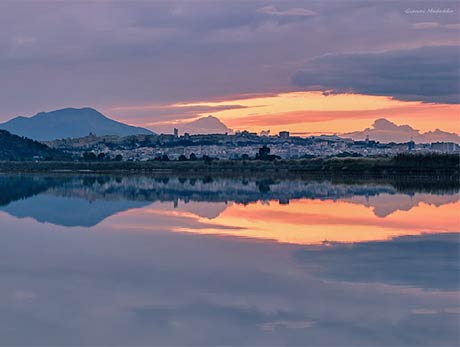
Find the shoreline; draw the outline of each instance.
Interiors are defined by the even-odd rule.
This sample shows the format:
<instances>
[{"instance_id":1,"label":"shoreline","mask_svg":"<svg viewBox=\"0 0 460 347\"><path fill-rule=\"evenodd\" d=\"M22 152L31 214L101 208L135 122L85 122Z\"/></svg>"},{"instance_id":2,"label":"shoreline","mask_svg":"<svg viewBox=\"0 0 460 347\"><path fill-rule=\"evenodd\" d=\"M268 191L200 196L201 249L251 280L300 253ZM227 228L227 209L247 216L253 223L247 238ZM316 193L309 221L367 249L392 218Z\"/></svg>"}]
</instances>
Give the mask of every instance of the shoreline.
<instances>
[{"instance_id":1,"label":"shoreline","mask_svg":"<svg viewBox=\"0 0 460 347\"><path fill-rule=\"evenodd\" d=\"M425 181L429 182L438 181L460 182L460 162L456 160L451 160L447 162L418 161L414 160L396 160L384 157L385 158L317 158L311 159L267 161L259 160L214 160L210 162L200 161L176 161L108 162L54 161L0 161L0 174L31 174L35 173L50 174L132 174L155 175L206 176L255 177L298 178L307 177L328 178L355 178L394 179L401 181Z\"/></svg>"}]
</instances>

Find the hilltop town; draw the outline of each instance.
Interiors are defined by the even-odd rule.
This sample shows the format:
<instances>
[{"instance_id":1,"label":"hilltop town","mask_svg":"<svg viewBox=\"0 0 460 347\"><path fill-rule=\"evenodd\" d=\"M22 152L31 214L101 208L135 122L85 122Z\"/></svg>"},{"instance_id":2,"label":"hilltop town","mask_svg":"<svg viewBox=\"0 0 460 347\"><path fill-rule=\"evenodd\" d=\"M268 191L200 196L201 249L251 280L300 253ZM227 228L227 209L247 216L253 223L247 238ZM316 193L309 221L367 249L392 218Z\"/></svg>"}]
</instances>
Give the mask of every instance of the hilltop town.
<instances>
[{"instance_id":1,"label":"hilltop town","mask_svg":"<svg viewBox=\"0 0 460 347\"><path fill-rule=\"evenodd\" d=\"M275 135L260 135L252 132L244 131L233 134L219 134L193 135L186 133L180 136L177 128L173 134L148 135L144 134L128 136L98 136L94 134L79 138L71 138L44 142L50 147L66 152L76 158L101 158L136 161L159 160L185 160L205 157L223 159L255 159L261 147L265 146L270 149L270 154L281 159L292 159L336 156L341 157L352 156L394 156L401 153L455 153L460 152L458 144L450 142L416 143L412 141L404 143L382 143L368 138L360 141L333 135L326 135L305 137L293 136L287 131L282 131Z\"/></svg>"}]
</instances>

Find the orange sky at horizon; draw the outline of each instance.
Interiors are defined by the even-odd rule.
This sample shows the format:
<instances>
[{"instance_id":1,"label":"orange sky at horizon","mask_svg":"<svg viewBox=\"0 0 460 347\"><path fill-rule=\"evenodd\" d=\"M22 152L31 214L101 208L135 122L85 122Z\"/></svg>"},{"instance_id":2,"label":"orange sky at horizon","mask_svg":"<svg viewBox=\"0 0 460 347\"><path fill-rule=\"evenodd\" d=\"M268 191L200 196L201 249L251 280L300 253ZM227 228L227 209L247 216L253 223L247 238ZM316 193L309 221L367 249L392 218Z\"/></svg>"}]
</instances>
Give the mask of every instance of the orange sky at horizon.
<instances>
[{"instance_id":1,"label":"orange sky at horizon","mask_svg":"<svg viewBox=\"0 0 460 347\"><path fill-rule=\"evenodd\" d=\"M285 130L295 133L343 133L361 130L370 127L377 118L385 118L399 125L407 124L423 132L432 131L436 129L460 134L460 104L439 104L397 100L387 96L376 96L357 94L331 94L327 95L322 92L291 92L269 95L256 94L252 98L249 94L242 97L235 96L217 101L208 101L170 104L161 106L157 105L115 107L110 110L119 114L126 113L144 113L140 117L135 115L127 121L135 121L136 125L146 126L155 130L155 126L168 124L179 127L181 123L212 114L234 130L246 130L258 132L269 129L274 133ZM178 115L191 109L200 107L207 108L202 112L197 112L195 116L184 120L178 119L163 121L159 120L155 114L156 110L163 108L176 111ZM149 110L151 114L145 115Z\"/></svg>"}]
</instances>

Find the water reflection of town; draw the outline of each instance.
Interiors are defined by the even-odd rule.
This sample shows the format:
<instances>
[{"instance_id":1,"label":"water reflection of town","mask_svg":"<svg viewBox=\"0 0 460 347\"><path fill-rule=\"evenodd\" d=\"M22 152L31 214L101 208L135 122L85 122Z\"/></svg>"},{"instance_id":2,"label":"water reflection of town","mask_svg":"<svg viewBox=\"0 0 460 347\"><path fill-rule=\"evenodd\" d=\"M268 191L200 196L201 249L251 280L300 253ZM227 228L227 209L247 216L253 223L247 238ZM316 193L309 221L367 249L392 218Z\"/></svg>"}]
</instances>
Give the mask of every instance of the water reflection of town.
<instances>
[{"instance_id":1,"label":"water reflection of town","mask_svg":"<svg viewBox=\"0 0 460 347\"><path fill-rule=\"evenodd\" d=\"M447 345L454 345L458 339L459 230L458 207L459 189L375 184L334 184L330 182L211 179L194 179L133 177L3 176L0 180L0 250L3 272L1 281L4 328L1 335L13 341L26 326L24 345L45 340L47 345L64 344L70 336L84 346L89 339L107 344L106 336L113 337L113 346L122 341L136 341L139 346L155 340L169 345L172 337L181 336L173 343L205 345L195 332L205 330L217 336L213 341L218 345L222 332L255 345L285 344L302 345L306 341L318 346L331 336L330 345L370 345L378 339L378 345L438 345L440 335ZM43 324L44 315L50 324Z\"/></svg>"},{"instance_id":2,"label":"water reflection of town","mask_svg":"<svg viewBox=\"0 0 460 347\"><path fill-rule=\"evenodd\" d=\"M321 223L339 225L341 220L348 214L372 214L376 222L382 224L389 216L417 208L424 210L437 207L437 215L443 211L439 208L446 205L456 205L459 199L459 190L455 187L436 187L396 185L377 183L354 184L334 183L327 181L293 180L210 178L151 177L131 176L127 177L91 176L4 176L0 177L0 209L16 217L31 217L38 221L67 226L83 226L88 227L96 225L108 217L120 212L145 207L157 203L171 211L190 213L200 218L213 219L224 214L228 208L228 217L239 212L243 218L258 220L266 213L265 221L284 212L290 215L282 219L286 221L295 215L295 223L300 226L312 222L318 215L329 216L335 219L329 223ZM230 222L241 224L234 220Z\"/></svg>"}]
</instances>

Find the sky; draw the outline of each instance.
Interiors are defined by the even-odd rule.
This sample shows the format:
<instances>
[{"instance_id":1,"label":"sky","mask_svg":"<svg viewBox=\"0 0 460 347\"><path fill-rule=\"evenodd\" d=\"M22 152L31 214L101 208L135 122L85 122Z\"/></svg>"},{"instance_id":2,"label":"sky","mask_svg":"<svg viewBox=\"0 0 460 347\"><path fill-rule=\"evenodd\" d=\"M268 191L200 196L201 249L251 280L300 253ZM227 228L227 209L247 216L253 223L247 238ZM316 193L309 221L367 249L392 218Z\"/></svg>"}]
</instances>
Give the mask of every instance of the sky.
<instances>
[{"instance_id":1,"label":"sky","mask_svg":"<svg viewBox=\"0 0 460 347\"><path fill-rule=\"evenodd\" d=\"M94 107L109 117L131 124L151 128L180 124L203 116L214 115L234 130L288 130L301 133L341 133L370 127L375 119L384 117L398 124L408 124L422 131L439 129L460 134L459 78L460 40L459 4L454 1L205 1L33 1L1 1L0 7L0 121L66 107Z\"/></svg>"}]
</instances>

